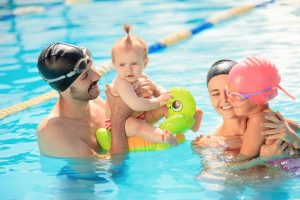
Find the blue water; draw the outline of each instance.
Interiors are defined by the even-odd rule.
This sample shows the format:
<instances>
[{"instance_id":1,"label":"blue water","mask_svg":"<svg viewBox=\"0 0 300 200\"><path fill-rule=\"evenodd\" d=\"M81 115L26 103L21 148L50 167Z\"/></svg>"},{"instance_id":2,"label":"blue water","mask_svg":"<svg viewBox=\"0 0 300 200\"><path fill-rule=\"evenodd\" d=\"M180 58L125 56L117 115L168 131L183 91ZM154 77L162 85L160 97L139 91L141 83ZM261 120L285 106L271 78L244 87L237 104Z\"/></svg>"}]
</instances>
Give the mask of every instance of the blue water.
<instances>
[{"instance_id":1,"label":"blue water","mask_svg":"<svg viewBox=\"0 0 300 200\"><path fill-rule=\"evenodd\" d=\"M227 58L238 60L246 56L259 54L270 57L277 63L282 75L282 85L299 99L293 102L282 93L271 102L271 107L280 111L283 115L300 123L299 110L300 91L299 87L300 63L299 55L300 45L300 8L296 2L281 1L224 22L188 40L155 54L150 55L150 63L145 72L156 82L166 88L182 86L191 90L197 101L197 105L203 109L204 117L200 131L196 134L187 133L188 141L178 147L158 152L130 153L124 162L92 159L78 160L57 159L41 156L37 144L36 128L41 119L47 115L54 103L54 99L17 113L0 120L0 199L182 199L300 199L300 182L298 174L288 174L276 169L258 170L230 174L208 171L202 155L193 152L189 141L201 134L210 134L222 121L214 111L209 102L206 85L206 73L211 64L220 59ZM50 88L39 76L36 67L37 56L42 48L55 41L62 41L88 47L93 53L96 64L108 60L112 43L123 34L122 23L130 23L135 25L134 33L142 36L150 45L173 32L192 28L216 13L245 3L232 0L220 1L173 1L169 0L155 1L87 1L68 6L60 1L0 1L0 109L10 106L48 92ZM20 15L15 17L11 15L12 11L25 6L45 7L47 11ZM103 77L100 82L101 87L112 80L115 72L110 72ZM218 155L216 151L210 150L211 158Z\"/></svg>"}]
</instances>

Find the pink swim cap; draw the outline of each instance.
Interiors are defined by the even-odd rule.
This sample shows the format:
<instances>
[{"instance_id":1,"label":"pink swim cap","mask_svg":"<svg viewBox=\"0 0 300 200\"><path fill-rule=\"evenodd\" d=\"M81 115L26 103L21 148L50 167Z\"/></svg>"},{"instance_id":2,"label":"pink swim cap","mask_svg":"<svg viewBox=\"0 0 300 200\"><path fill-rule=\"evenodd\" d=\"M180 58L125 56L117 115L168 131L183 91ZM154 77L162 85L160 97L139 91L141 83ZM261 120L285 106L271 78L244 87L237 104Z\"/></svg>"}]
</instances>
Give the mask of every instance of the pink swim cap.
<instances>
[{"instance_id":1,"label":"pink swim cap","mask_svg":"<svg viewBox=\"0 0 300 200\"><path fill-rule=\"evenodd\" d=\"M278 88L280 89L290 97L294 99L294 97L292 96L281 87L279 85L281 78L279 74L278 70L276 66L273 62L266 58L259 56L252 56L248 57L237 64L232 68L229 74L229 82L237 87L240 93L253 93L268 89L269 88L273 88L273 89L251 97L249 99L253 102L257 104L265 104L277 96L278 92Z\"/></svg>"}]
</instances>

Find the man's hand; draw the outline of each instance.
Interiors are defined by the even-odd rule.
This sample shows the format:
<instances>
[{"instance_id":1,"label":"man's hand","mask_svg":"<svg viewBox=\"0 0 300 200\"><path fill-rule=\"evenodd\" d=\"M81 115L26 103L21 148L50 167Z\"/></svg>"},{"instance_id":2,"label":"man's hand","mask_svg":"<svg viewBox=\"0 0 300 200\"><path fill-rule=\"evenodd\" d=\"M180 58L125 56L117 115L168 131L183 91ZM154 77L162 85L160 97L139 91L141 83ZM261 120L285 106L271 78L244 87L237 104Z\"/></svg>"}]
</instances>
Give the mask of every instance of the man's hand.
<instances>
[{"instance_id":1,"label":"man's hand","mask_svg":"<svg viewBox=\"0 0 300 200\"><path fill-rule=\"evenodd\" d=\"M148 97L153 96L154 92L152 86L152 82L147 78L144 77L132 83L132 85L138 97L142 97L144 98Z\"/></svg>"},{"instance_id":2,"label":"man's hand","mask_svg":"<svg viewBox=\"0 0 300 200\"><path fill-rule=\"evenodd\" d=\"M112 116L113 115L122 115L126 117L126 118L130 116L133 111L119 96L113 96L108 85L106 85L105 91L107 98L107 100L109 103L110 108Z\"/></svg>"}]
</instances>

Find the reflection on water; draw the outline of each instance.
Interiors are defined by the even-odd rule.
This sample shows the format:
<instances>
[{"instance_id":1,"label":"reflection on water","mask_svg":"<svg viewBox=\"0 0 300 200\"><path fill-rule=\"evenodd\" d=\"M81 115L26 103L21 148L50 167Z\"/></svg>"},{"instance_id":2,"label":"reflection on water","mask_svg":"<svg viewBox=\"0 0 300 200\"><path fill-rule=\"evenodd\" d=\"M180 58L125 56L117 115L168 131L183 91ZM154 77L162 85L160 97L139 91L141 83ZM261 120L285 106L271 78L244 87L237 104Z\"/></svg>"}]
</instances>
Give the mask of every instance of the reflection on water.
<instances>
[{"instance_id":1,"label":"reflection on water","mask_svg":"<svg viewBox=\"0 0 300 200\"><path fill-rule=\"evenodd\" d=\"M70 159L65 158L59 159L42 156L40 161L42 172L50 176L56 177L47 186L38 188L50 197L53 193L53 198L70 199L98 199L102 197L112 197L116 195L118 190L117 185L119 181L123 181L124 177L126 177L127 166L124 162L124 157L107 160L92 158L74 158ZM60 159L60 163L56 161Z\"/></svg>"}]
</instances>

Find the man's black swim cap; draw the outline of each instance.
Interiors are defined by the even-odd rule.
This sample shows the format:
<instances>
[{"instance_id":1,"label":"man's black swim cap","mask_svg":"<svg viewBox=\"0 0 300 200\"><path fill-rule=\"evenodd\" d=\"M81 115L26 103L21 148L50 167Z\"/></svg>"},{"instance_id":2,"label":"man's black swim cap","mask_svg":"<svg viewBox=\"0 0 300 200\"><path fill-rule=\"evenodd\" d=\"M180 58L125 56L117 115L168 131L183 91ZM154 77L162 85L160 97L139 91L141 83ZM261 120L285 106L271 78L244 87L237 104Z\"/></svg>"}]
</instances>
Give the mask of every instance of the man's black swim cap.
<instances>
[{"instance_id":1,"label":"man's black swim cap","mask_svg":"<svg viewBox=\"0 0 300 200\"><path fill-rule=\"evenodd\" d=\"M51 87L56 90L61 92L67 89L78 77L82 73L77 73L69 77L66 76L65 78L52 82L46 80L56 79L61 76L63 76L74 70L74 67L78 61L86 56L82 48L73 45L62 43L55 43L42 50L39 56L37 65L39 72L43 78L43 79L47 81ZM79 68L86 68L86 66L80 66L87 64L85 62L81 62Z\"/></svg>"},{"instance_id":2,"label":"man's black swim cap","mask_svg":"<svg viewBox=\"0 0 300 200\"><path fill-rule=\"evenodd\" d=\"M229 74L229 73L233 66L237 64L238 63L232 60L224 59L218 61L213 64L207 74L207 87L209 82L213 77L224 74Z\"/></svg>"}]
</instances>

